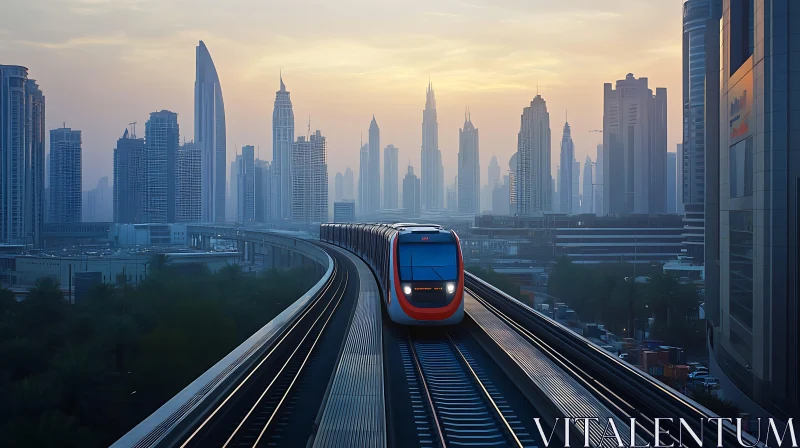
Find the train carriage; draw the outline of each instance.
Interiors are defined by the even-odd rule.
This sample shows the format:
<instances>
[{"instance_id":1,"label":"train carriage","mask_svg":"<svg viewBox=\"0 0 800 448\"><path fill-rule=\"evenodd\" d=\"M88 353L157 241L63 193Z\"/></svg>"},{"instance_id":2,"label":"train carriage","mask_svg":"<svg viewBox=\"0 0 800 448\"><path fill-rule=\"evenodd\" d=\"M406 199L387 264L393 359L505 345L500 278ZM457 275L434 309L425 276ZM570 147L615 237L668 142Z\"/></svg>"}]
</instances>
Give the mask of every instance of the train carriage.
<instances>
[{"instance_id":1,"label":"train carriage","mask_svg":"<svg viewBox=\"0 0 800 448\"><path fill-rule=\"evenodd\" d=\"M321 225L320 237L322 241L342 247L354 253L364 260L376 276L381 292L381 296L391 320L399 324L427 326L457 324L463 319L463 290L464 284L463 263L459 241L456 232L445 230L439 225L405 223L393 224L348 224L330 223Z\"/></svg>"}]
</instances>

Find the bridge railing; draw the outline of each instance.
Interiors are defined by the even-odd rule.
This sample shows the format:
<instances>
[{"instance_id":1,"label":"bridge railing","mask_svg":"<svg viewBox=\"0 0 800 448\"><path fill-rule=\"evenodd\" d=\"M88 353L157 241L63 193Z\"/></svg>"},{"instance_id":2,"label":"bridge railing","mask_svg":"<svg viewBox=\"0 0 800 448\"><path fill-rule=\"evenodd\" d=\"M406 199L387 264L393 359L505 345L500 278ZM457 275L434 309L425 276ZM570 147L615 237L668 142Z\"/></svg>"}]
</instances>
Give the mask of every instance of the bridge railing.
<instances>
[{"instance_id":1,"label":"bridge railing","mask_svg":"<svg viewBox=\"0 0 800 448\"><path fill-rule=\"evenodd\" d=\"M232 387L236 385L238 381L267 350L291 323L302 313L332 276L334 264L332 258L319 247L307 241L267 232L247 231L247 235L241 235L243 239L252 238L258 242L273 242L282 247L289 248L313 260L326 270L321 279L307 292L277 316L176 395L148 417L113 444L112 448L140 448L170 446L190 429L204 414L215 403ZM214 228L214 231L226 229Z\"/></svg>"}]
</instances>

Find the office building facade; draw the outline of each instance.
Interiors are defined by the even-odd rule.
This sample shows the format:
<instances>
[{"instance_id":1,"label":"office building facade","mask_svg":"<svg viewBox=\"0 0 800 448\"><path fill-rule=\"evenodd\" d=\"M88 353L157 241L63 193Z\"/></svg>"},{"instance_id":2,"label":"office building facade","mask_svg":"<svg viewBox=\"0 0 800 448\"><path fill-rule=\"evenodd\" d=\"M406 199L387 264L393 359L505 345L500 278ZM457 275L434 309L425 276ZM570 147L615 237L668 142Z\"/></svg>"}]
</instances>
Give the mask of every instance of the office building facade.
<instances>
[{"instance_id":1,"label":"office building facade","mask_svg":"<svg viewBox=\"0 0 800 448\"><path fill-rule=\"evenodd\" d=\"M479 130L475 128L471 120L471 114L467 114L465 118L464 126L459 131L458 174L456 182L457 188L456 192L457 210L462 213L469 213L478 214L481 212L480 203L480 163L479 140Z\"/></svg>"},{"instance_id":2,"label":"office building facade","mask_svg":"<svg viewBox=\"0 0 800 448\"><path fill-rule=\"evenodd\" d=\"M715 68L715 57L707 57L709 86L706 98L708 106L717 99L719 121L706 122L706 130L718 126L719 142L707 139L705 145L706 185L719 185L718 195L706 195L706 266L719 264L719 268L707 272L706 284L714 284L716 288L707 293L706 307L708 320L712 375L719 377L724 397L755 418L770 414L783 420L800 415L798 365L800 354L798 331L799 270L798 263L798 208L800 197L800 116L792 111L800 110L800 91L795 81L800 75L792 69L799 64L800 35L793 32L792 24L800 20L800 4L792 0L724 0L720 42L714 42L715 33L707 33L707 54L720 47L720 66Z\"/></svg>"},{"instance_id":3,"label":"office building facade","mask_svg":"<svg viewBox=\"0 0 800 448\"><path fill-rule=\"evenodd\" d=\"M255 222L267 223L271 221L271 200L272 196L271 191L272 184L271 171L271 167L269 162L258 159L254 161L254 198L255 206L254 204Z\"/></svg>"},{"instance_id":4,"label":"office building facade","mask_svg":"<svg viewBox=\"0 0 800 448\"><path fill-rule=\"evenodd\" d=\"M254 164L255 160L254 147L250 145L242 147L241 159L238 167L237 182L237 223L249 223L255 221L255 179Z\"/></svg>"},{"instance_id":5,"label":"office building facade","mask_svg":"<svg viewBox=\"0 0 800 448\"><path fill-rule=\"evenodd\" d=\"M584 163L582 184L583 186L581 198L581 213L588 214L594 214L594 198L593 167L594 164L588 154Z\"/></svg>"},{"instance_id":6,"label":"office building facade","mask_svg":"<svg viewBox=\"0 0 800 448\"><path fill-rule=\"evenodd\" d=\"M273 112L273 155L271 168L273 179L272 193L273 197L273 208L272 213L273 219L280 220L290 219L293 215L292 192L293 183L292 176L293 170L292 166L293 156L292 151L294 143L294 117L290 94L280 76L280 89L276 93Z\"/></svg>"},{"instance_id":7,"label":"office building facade","mask_svg":"<svg viewBox=\"0 0 800 448\"><path fill-rule=\"evenodd\" d=\"M520 132L518 134L517 156L515 173L516 183L516 213L522 216L530 215L537 212L551 211L553 206L552 197L551 152L551 135L549 115L545 101L540 95L536 95L529 105L523 109Z\"/></svg>"},{"instance_id":8,"label":"office building facade","mask_svg":"<svg viewBox=\"0 0 800 448\"><path fill-rule=\"evenodd\" d=\"M201 40L196 48L196 73L194 107L194 143L201 146L203 150L201 182L202 191L201 202L202 213L201 220L205 222L224 222L226 211L226 170L227 166L226 125L224 104L220 81L214 63L206 46Z\"/></svg>"},{"instance_id":9,"label":"office building facade","mask_svg":"<svg viewBox=\"0 0 800 448\"><path fill-rule=\"evenodd\" d=\"M677 214L677 198L678 194L677 173L678 164L677 153L673 152L668 152L667 155L667 208L666 212L670 214Z\"/></svg>"},{"instance_id":10,"label":"office building facade","mask_svg":"<svg viewBox=\"0 0 800 448\"><path fill-rule=\"evenodd\" d=\"M175 223L175 194L176 176L175 163L179 145L179 127L176 113L163 110L158 112L152 112L146 124L143 164L143 177L145 182L143 190L143 223Z\"/></svg>"},{"instance_id":11,"label":"office building facade","mask_svg":"<svg viewBox=\"0 0 800 448\"><path fill-rule=\"evenodd\" d=\"M397 209L399 198L399 176L398 172L399 154L399 149L391 144L384 148L384 196L383 209Z\"/></svg>"},{"instance_id":12,"label":"office building facade","mask_svg":"<svg viewBox=\"0 0 800 448\"><path fill-rule=\"evenodd\" d=\"M50 131L50 153L51 163L49 180L50 196L50 223L81 223L82 213L82 148L81 131L68 128L58 128Z\"/></svg>"},{"instance_id":13,"label":"office building facade","mask_svg":"<svg viewBox=\"0 0 800 448\"><path fill-rule=\"evenodd\" d=\"M665 88L657 88L655 94L648 86L648 78L636 78L630 72L624 80L618 80L615 86L607 82L604 87L603 148L604 155L603 164L603 209L606 214L661 213L666 212L667 92Z\"/></svg>"},{"instance_id":14,"label":"office building facade","mask_svg":"<svg viewBox=\"0 0 800 448\"><path fill-rule=\"evenodd\" d=\"M307 137L299 136L292 149L293 155L293 182L292 219L300 221L317 223L328 221L328 184L326 139L319 130Z\"/></svg>"},{"instance_id":15,"label":"office building facade","mask_svg":"<svg viewBox=\"0 0 800 448\"><path fill-rule=\"evenodd\" d=\"M403 208L405 211L405 216L410 218L419 217L421 213L421 183L419 178L414 174L413 167L409 164L407 173L403 181Z\"/></svg>"},{"instance_id":16,"label":"office building facade","mask_svg":"<svg viewBox=\"0 0 800 448\"><path fill-rule=\"evenodd\" d=\"M355 222L355 202L350 200L346 201L338 201L334 202L334 223L346 223Z\"/></svg>"},{"instance_id":17,"label":"office building facade","mask_svg":"<svg viewBox=\"0 0 800 448\"><path fill-rule=\"evenodd\" d=\"M175 195L175 223L192 223L203 222L202 203L202 181L203 155L207 154L203 145L193 142L187 142L179 147L176 158L175 176L176 180Z\"/></svg>"}]
</instances>

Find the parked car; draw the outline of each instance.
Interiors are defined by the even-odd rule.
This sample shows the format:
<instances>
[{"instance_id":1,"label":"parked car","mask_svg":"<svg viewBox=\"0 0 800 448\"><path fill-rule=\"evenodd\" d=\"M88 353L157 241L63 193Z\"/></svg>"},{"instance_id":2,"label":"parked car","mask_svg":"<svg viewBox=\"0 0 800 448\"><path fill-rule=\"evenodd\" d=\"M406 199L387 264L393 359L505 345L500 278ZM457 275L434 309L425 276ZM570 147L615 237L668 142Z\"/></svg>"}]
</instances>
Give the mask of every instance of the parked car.
<instances>
[{"instance_id":1,"label":"parked car","mask_svg":"<svg viewBox=\"0 0 800 448\"><path fill-rule=\"evenodd\" d=\"M706 389L711 389L718 388L719 386L719 382L717 378L709 376L706 376L703 381L703 384Z\"/></svg>"},{"instance_id":2,"label":"parked car","mask_svg":"<svg viewBox=\"0 0 800 448\"><path fill-rule=\"evenodd\" d=\"M702 370L698 370L689 374L689 376L688 376L690 380L699 380L697 381L703 380L707 377L709 377L709 372L707 371Z\"/></svg>"}]
</instances>

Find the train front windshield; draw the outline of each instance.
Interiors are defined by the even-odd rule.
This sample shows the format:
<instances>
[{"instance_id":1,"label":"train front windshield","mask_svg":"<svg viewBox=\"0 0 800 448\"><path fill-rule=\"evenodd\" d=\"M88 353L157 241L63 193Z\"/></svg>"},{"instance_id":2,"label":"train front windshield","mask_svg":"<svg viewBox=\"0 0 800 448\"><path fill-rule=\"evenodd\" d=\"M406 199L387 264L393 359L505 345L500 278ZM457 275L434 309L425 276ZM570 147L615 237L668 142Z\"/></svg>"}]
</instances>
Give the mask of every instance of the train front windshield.
<instances>
[{"instance_id":1,"label":"train front windshield","mask_svg":"<svg viewBox=\"0 0 800 448\"><path fill-rule=\"evenodd\" d=\"M401 242L398 247L399 255L399 272L401 281L454 281L458 279L458 274L457 252L455 243L423 242L415 242L405 243Z\"/></svg>"}]
</instances>

